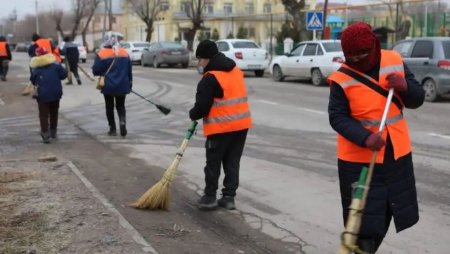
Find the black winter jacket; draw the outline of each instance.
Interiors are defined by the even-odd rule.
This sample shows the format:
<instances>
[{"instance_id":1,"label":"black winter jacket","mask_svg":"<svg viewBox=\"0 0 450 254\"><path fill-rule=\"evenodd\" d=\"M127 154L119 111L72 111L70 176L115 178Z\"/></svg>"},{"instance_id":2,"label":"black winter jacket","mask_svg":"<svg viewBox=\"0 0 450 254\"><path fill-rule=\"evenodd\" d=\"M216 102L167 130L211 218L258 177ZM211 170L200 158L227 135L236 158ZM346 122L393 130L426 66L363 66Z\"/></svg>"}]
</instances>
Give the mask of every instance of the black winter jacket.
<instances>
[{"instance_id":1,"label":"black winter jacket","mask_svg":"<svg viewBox=\"0 0 450 254\"><path fill-rule=\"evenodd\" d=\"M223 91L219 83L213 74L206 74L199 82L197 86L196 99L194 107L190 110L189 115L192 120L198 120L206 116L209 112L213 103L214 98L223 98ZM232 70L237 64L231 59L227 57L222 53L218 53L217 55L210 59L210 61L204 69L204 73L211 71L221 71L228 72Z\"/></svg>"}]
</instances>

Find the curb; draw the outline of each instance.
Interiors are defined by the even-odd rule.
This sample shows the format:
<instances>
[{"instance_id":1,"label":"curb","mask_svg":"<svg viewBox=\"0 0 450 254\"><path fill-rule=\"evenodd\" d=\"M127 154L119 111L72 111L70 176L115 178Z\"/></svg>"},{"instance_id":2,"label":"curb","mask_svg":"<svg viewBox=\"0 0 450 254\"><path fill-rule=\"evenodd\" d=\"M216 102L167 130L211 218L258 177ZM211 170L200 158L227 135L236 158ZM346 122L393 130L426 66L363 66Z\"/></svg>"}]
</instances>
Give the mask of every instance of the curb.
<instances>
[{"instance_id":1,"label":"curb","mask_svg":"<svg viewBox=\"0 0 450 254\"><path fill-rule=\"evenodd\" d=\"M158 253L143 237L121 214L106 198L103 194L101 194L97 188L87 179L71 161L66 164L71 170L83 183L100 202L113 214L119 219L119 223L129 234L136 243L142 246L141 248L145 253L158 254Z\"/></svg>"}]
</instances>

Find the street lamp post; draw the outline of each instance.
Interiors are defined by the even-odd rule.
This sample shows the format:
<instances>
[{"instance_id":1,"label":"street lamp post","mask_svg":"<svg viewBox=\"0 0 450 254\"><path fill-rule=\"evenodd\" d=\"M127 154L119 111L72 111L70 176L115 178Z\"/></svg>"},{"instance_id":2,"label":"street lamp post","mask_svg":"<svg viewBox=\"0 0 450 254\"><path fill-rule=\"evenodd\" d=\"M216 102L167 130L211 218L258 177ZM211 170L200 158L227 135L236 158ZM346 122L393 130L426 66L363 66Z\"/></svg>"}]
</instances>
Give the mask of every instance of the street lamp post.
<instances>
[{"instance_id":1,"label":"street lamp post","mask_svg":"<svg viewBox=\"0 0 450 254\"><path fill-rule=\"evenodd\" d=\"M39 17L38 8L38 2L39 1L35 0L35 8L36 16L35 14L36 24L36 33L39 34L39 19L38 15Z\"/></svg>"}]
</instances>

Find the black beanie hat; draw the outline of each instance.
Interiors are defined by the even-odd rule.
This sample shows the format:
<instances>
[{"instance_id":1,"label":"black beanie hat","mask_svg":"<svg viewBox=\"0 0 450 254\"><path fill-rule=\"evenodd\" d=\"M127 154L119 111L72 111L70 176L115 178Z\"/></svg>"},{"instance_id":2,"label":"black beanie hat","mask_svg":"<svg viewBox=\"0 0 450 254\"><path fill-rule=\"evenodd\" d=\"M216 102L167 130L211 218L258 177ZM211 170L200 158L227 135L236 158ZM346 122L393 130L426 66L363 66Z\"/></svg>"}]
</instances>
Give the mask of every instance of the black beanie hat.
<instances>
[{"instance_id":1,"label":"black beanie hat","mask_svg":"<svg viewBox=\"0 0 450 254\"><path fill-rule=\"evenodd\" d=\"M196 57L199 58L211 59L212 58L219 52L217 47L216 43L210 40L202 40L197 47L196 53Z\"/></svg>"}]
</instances>

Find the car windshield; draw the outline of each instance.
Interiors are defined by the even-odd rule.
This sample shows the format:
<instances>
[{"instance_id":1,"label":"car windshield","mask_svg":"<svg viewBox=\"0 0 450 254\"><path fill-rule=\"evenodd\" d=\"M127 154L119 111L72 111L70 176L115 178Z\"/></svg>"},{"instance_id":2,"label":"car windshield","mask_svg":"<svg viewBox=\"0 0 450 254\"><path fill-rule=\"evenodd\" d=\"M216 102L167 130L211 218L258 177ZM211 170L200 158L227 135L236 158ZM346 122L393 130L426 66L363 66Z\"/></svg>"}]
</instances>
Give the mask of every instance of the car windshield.
<instances>
[{"instance_id":1,"label":"car windshield","mask_svg":"<svg viewBox=\"0 0 450 254\"><path fill-rule=\"evenodd\" d=\"M340 42L326 42L322 43L322 44L326 52L335 52L342 51L341 45Z\"/></svg>"},{"instance_id":2,"label":"car windshield","mask_svg":"<svg viewBox=\"0 0 450 254\"><path fill-rule=\"evenodd\" d=\"M450 59L450 41L443 41L442 43L444 51L445 59Z\"/></svg>"},{"instance_id":3,"label":"car windshield","mask_svg":"<svg viewBox=\"0 0 450 254\"><path fill-rule=\"evenodd\" d=\"M149 43L134 43L134 45L133 43L134 47L139 48L145 48L149 46L151 44Z\"/></svg>"},{"instance_id":4,"label":"car windshield","mask_svg":"<svg viewBox=\"0 0 450 254\"><path fill-rule=\"evenodd\" d=\"M162 42L161 44L163 48L184 48L183 45L180 44L175 42Z\"/></svg>"},{"instance_id":5,"label":"car windshield","mask_svg":"<svg viewBox=\"0 0 450 254\"><path fill-rule=\"evenodd\" d=\"M233 47L236 48L258 48L258 45L253 42L249 41L239 41L235 42L232 42Z\"/></svg>"}]
</instances>

